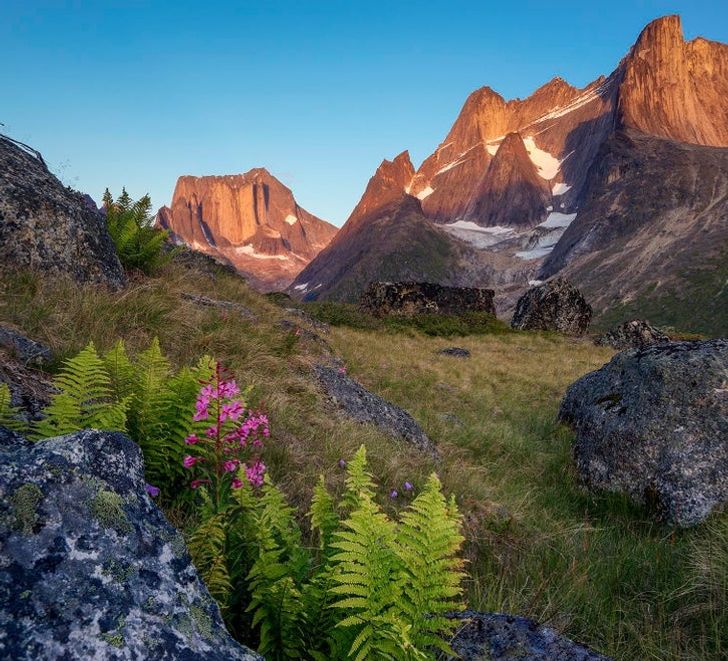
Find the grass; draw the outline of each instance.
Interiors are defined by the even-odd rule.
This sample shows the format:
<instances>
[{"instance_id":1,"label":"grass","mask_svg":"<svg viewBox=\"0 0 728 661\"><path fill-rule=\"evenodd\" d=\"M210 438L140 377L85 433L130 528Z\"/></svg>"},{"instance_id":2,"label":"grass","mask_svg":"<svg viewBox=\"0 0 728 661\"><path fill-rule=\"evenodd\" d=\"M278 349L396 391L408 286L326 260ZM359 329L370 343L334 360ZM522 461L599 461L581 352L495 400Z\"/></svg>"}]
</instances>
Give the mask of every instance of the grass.
<instances>
[{"instance_id":1,"label":"grass","mask_svg":"<svg viewBox=\"0 0 728 661\"><path fill-rule=\"evenodd\" d=\"M211 353L231 368L241 382L255 385L254 398L270 412L273 439L264 456L272 475L294 505L306 509L316 477L323 472L334 489L344 478L336 463L365 442L387 509L400 506L384 495L407 479L419 487L432 469L438 471L446 491L455 493L463 514L469 564L468 600L473 608L516 613L548 623L573 638L620 659L708 659L728 656L728 515L718 516L692 531L675 531L652 523L644 512L618 496L592 495L577 486L570 454L571 433L554 421L565 388L579 376L602 365L611 357L611 350L553 335L509 332L491 320L450 320L443 329L371 321L347 306L306 306L307 311L333 324L326 339L344 359L349 372L371 389L408 409L441 448L442 460L437 466L404 443L340 417L321 396L309 373L320 345L279 326L283 310L222 270L204 276L172 263L156 278L139 278L120 294L22 275L0 279L0 318L53 347L59 359L76 353L91 340L103 351L122 336L131 350L145 348L154 335L176 365L194 362L201 354ZM179 296L184 291L239 302L252 308L260 319L252 323L218 309L201 307ZM473 357L466 360L438 355L437 350L453 344L469 349ZM186 524L177 511L167 512L178 525ZM464 335L451 335L458 323Z\"/></svg>"}]
</instances>

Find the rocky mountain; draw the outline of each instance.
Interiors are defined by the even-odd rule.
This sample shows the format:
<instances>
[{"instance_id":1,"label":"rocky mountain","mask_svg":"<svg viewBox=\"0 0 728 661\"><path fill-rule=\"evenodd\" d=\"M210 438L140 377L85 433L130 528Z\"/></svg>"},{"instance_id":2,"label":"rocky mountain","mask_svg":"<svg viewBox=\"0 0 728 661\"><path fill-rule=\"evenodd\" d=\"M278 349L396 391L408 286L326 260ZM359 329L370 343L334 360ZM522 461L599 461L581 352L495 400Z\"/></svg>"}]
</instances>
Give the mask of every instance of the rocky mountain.
<instances>
[{"instance_id":1,"label":"rocky mountain","mask_svg":"<svg viewBox=\"0 0 728 661\"><path fill-rule=\"evenodd\" d=\"M273 290L285 288L307 263L323 249L336 233L337 228L313 215L298 205L291 190L263 168L257 168L241 175L215 176L183 176L178 179L171 206L160 209L157 215L157 225L169 230L175 240L232 265L260 290Z\"/></svg>"},{"instance_id":2,"label":"rocky mountain","mask_svg":"<svg viewBox=\"0 0 728 661\"><path fill-rule=\"evenodd\" d=\"M487 86L471 93L446 138L408 180L409 164L380 166L358 206L328 250L322 252L298 277L290 291L310 297L352 299L371 281L386 279L394 263L397 279L405 279L412 253L423 252L422 274L440 283L495 287L500 312L508 312L527 285L562 271L579 287L592 295L597 317L647 291L681 281L683 266L695 261L709 263L728 250L728 221L724 212L728 150L728 45L699 38L685 42L679 16L666 16L649 24L614 71L579 89L556 77L525 99L506 100ZM388 191L388 203L378 207L370 201L382 186ZM340 287L336 279L349 278L353 268L358 273L355 286ZM408 231L402 233L395 223L402 214L407 216ZM397 171L397 177L385 176L389 168ZM683 318L693 317L688 305ZM667 315L663 321L681 323Z\"/></svg>"}]
</instances>

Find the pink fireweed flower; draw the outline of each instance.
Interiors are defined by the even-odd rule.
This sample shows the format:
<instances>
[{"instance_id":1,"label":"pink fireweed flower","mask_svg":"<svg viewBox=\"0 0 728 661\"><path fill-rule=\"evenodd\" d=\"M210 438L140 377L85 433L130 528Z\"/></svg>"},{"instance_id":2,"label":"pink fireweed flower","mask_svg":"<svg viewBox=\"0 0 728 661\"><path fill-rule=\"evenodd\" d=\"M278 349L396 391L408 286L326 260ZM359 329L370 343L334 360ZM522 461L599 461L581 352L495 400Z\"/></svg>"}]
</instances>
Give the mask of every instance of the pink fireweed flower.
<instances>
[{"instance_id":1,"label":"pink fireweed flower","mask_svg":"<svg viewBox=\"0 0 728 661\"><path fill-rule=\"evenodd\" d=\"M196 404L196 411L193 417L193 421L199 421L208 419L209 415L208 406L208 401L198 400Z\"/></svg>"},{"instance_id":2,"label":"pink fireweed flower","mask_svg":"<svg viewBox=\"0 0 728 661\"><path fill-rule=\"evenodd\" d=\"M195 434L191 434L185 438L185 444L189 445L193 445L198 443L201 440Z\"/></svg>"},{"instance_id":3,"label":"pink fireweed flower","mask_svg":"<svg viewBox=\"0 0 728 661\"><path fill-rule=\"evenodd\" d=\"M243 482L238 478L233 478L232 482L231 480L231 485L233 489L239 489L243 487Z\"/></svg>"},{"instance_id":4,"label":"pink fireweed flower","mask_svg":"<svg viewBox=\"0 0 728 661\"><path fill-rule=\"evenodd\" d=\"M235 380L231 380L226 382L224 381L220 383L219 388L219 394L220 398L231 398L239 394L240 390Z\"/></svg>"},{"instance_id":5,"label":"pink fireweed flower","mask_svg":"<svg viewBox=\"0 0 728 661\"><path fill-rule=\"evenodd\" d=\"M246 467L245 472L247 480L249 481L251 485L258 487L263 484L266 467L264 463L258 459L251 465Z\"/></svg>"},{"instance_id":6,"label":"pink fireweed flower","mask_svg":"<svg viewBox=\"0 0 728 661\"><path fill-rule=\"evenodd\" d=\"M338 373L343 374L347 374L347 368L342 366L338 368Z\"/></svg>"},{"instance_id":7,"label":"pink fireweed flower","mask_svg":"<svg viewBox=\"0 0 728 661\"><path fill-rule=\"evenodd\" d=\"M198 480L194 480L190 483L191 489L195 489L199 488L202 484L207 484L211 483L211 481L207 479L196 479Z\"/></svg>"},{"instance_id":8,"label":"pink fireweed flower","mask_svg":"<svg viewBox=\"0 0 728 661\"><path fill-rule=\"evenodd\" d=\"M217 428L213 426L209 428L208 428L205 433L210 438L214 438L217 434Z\"/></svg>"},{"instance_id":9,"label":"pink fireweed flower","mask_svg":"<svg viewBox=\"0 0 728 661\"><path fill-rule=\"evenodd\" d=\"M236 471L238 466L239 462L238 460L229 460L224 462L223 467L225 472L227 472L231 473Z\"/></svg>"},{"instance_id":10,"label":"pink fireweed flower","mask_svg":"<svg viewBox=\"0 0 728 661\"><path fill-rule=\"evenodd\" d=\"M197 463L204 461L205 458L188 455L183 458L183 466L188 469L193 467Z\"/></svg>"},{"instance_id":11,"label":"pink fireweed flower","mask_svg":"<svg viewBox=\"0 0 728 661\"><path fill-rule=\"evenodd\" d=\"M241 401L235 400L230 402L222 405L220 416L221 421L228 419L235 421L241 416L244 411Z\"/></svg>"}]
</instances>

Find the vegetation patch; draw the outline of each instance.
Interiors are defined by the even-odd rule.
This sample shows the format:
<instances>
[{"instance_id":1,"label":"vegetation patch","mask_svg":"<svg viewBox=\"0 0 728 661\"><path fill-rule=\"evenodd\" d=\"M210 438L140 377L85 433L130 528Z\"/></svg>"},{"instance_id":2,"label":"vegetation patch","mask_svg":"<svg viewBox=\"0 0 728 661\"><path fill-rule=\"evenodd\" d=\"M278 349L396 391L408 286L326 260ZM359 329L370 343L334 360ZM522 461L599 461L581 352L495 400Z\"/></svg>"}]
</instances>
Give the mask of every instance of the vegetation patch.
<instances>
[{"instance_id":1,"label":"vegetation patch","mask_svg":"<svg viewBox=\"0 0 728 661\"><path fill-rule=\"evenodd\" d=\"M10 498L11 510L15 518L15 527L26 535L32 534L38 522L38 517L37 510L43 498L43 494L40 488L36 484L28 483L19 486L14 492Z\"/></svg>"},{"instance_id":2,"label":"vegetation patch","mask_svg":"<svg viewBox=\"0 0 728 661\"><path fill-rule=\"evenodd\" d=\"M124 510L123 506L124 502L122 496L114 492L106 490L100 490L93 498L91 504L91 513L101 524L104 528L111 528L125 534L130 532L132 527Z\"/></svg>"}]
</instances>

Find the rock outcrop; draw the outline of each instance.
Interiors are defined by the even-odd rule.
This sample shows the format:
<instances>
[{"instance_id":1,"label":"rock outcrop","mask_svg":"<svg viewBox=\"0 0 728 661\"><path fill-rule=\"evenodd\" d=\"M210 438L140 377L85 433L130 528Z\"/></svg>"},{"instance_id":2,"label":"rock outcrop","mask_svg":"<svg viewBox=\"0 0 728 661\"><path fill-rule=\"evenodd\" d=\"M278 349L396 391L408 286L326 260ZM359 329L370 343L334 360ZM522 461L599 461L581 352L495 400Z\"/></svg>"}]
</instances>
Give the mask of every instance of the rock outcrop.
<instances>
[{"instance_id":1,"label":"rock outcrop","mask_svg":"<svg viewBox=\"0 0 728 661\"><path fill-rule=\"evenodd\" d=\"M96 208L86 203L85 196L66 187L49 171L40 154L4 136L0 136L0 270L29 269L43 274L68 276L79 283L94 283L119 288L125 284L125 277L103 217Z\"/></svg>"},{"instance_id":2,"label":"rock outcrop","mask_svg":"<svg viewBox=\"0 0 728 661\"><path fill-rule=\"evenodd\" d=\"M17 660L56 659L160 659L253 660L262 658L233 641L225 629L219 610L200 580L180 536L146 494L142 458L139 448L124 434L87 431L32 444L0 428L0 632L0 658Z\"/></svg>"},{"instance_id":3,"label":"rock outcrop","mask_svg":"<svg viewBox=\"0 0 728 661\"><path fill-rule=\"evenodd\" d=\"M555 331L569 335L578 336L583 335L588 329L593 311L578 289L561 277L533 287L518 300L511 324L514 329L527 330Z\"/></svg>"},{"instance_id":4,"label":"rock outcrop","mask_svg":"<svg viewBox=\"0 0 728 661\"><path fill-rule=\"evenodd\" d=\"M360 298L359 305L362 309L376 316L395 314L409 316L421 314L463 314L469 312L484 312L495 315L493 301L494 291L486 289L448 287L426 282L375 282L370 285Z\"/></svg>"},{"instance_id":5,"label":"rock outcrop","mask_svg":"<svg viewBox=\"0 0 728 661\"><path fill-rule=\"evenodd\" d=\"M583 377L570 386L561 404L559 418L575 429L574 455L580 478L592 489L626 493L634 500L650 508L660 520L679 526L692 526L704 520L712 511L728 502L728 339L707 341L675 342L619 353L604 367Z\"/></svg>"},{"instance_id":6,"label":"rock outcrop","mask_svg":"<svg viewBox=\"0 0 728 661\"><path fill-rule=\"evenodd\" d=\"M419 450L437 458L438 454L436 447L409 413L368 390L348 375L343 367L320 364L314 367L316 377L326 393L339 410L358 422L372 424L378 427L386 433L404 440Z\"/></svg>"},{"instance_id":7,"label":"rock outcrop","mask_svg":"<svg viewBox=\"0 0 728 661\"><path fill-rule=\"evenodd\" d=\"M598 345L609 346L615 349L622 350L632 348L641 349L654 344L658 344L669 342L670 338L665 334L652 326L646 320L630 320L616 326L597 338L595 343Z\"/></svg>"},{"instance_id":8,"label":"rock outcrop","mask_svg":"<svg viewBox=\"0 0 728 661\"><path fill-rule=\"evenodd\" d=\"M466 611L452 616L464 622L450 644L462 661L509 661L513 659L527 659L531 661L609 661L609 657L604 656L559 634L554 630L523 617L497 613L484 613L472 611Z\"/></svg>"},{"instance_id":9,"label":"rock outcrop","mask_svg":"<svg viewBox=\"0 0 728 661\"><path fill-rule=\"evenodd\" d=\"M170 230L175 240L232 265L254 285L262 290L284 289L309 261L325 247L336 233L337 228L313 215L298 205L291 191L262 167L240 175L192 177L184 176L178 179L170 207L164 207L157 213L157 225Z\"/></svg>"},{"instance_id":10,"label":"rock outcrop","mask_svg":"<svg viewBox=\"0 0 728 661\"><path fill-rule=\"evenodd\" d=\"M49 362L52 358L52 353L50 348L36 341L32 340L13 328L4 325L0 325L0 347L1 347L11 352L12 356L24 365L39 366Z\"/></svg>"}]
</instances>

